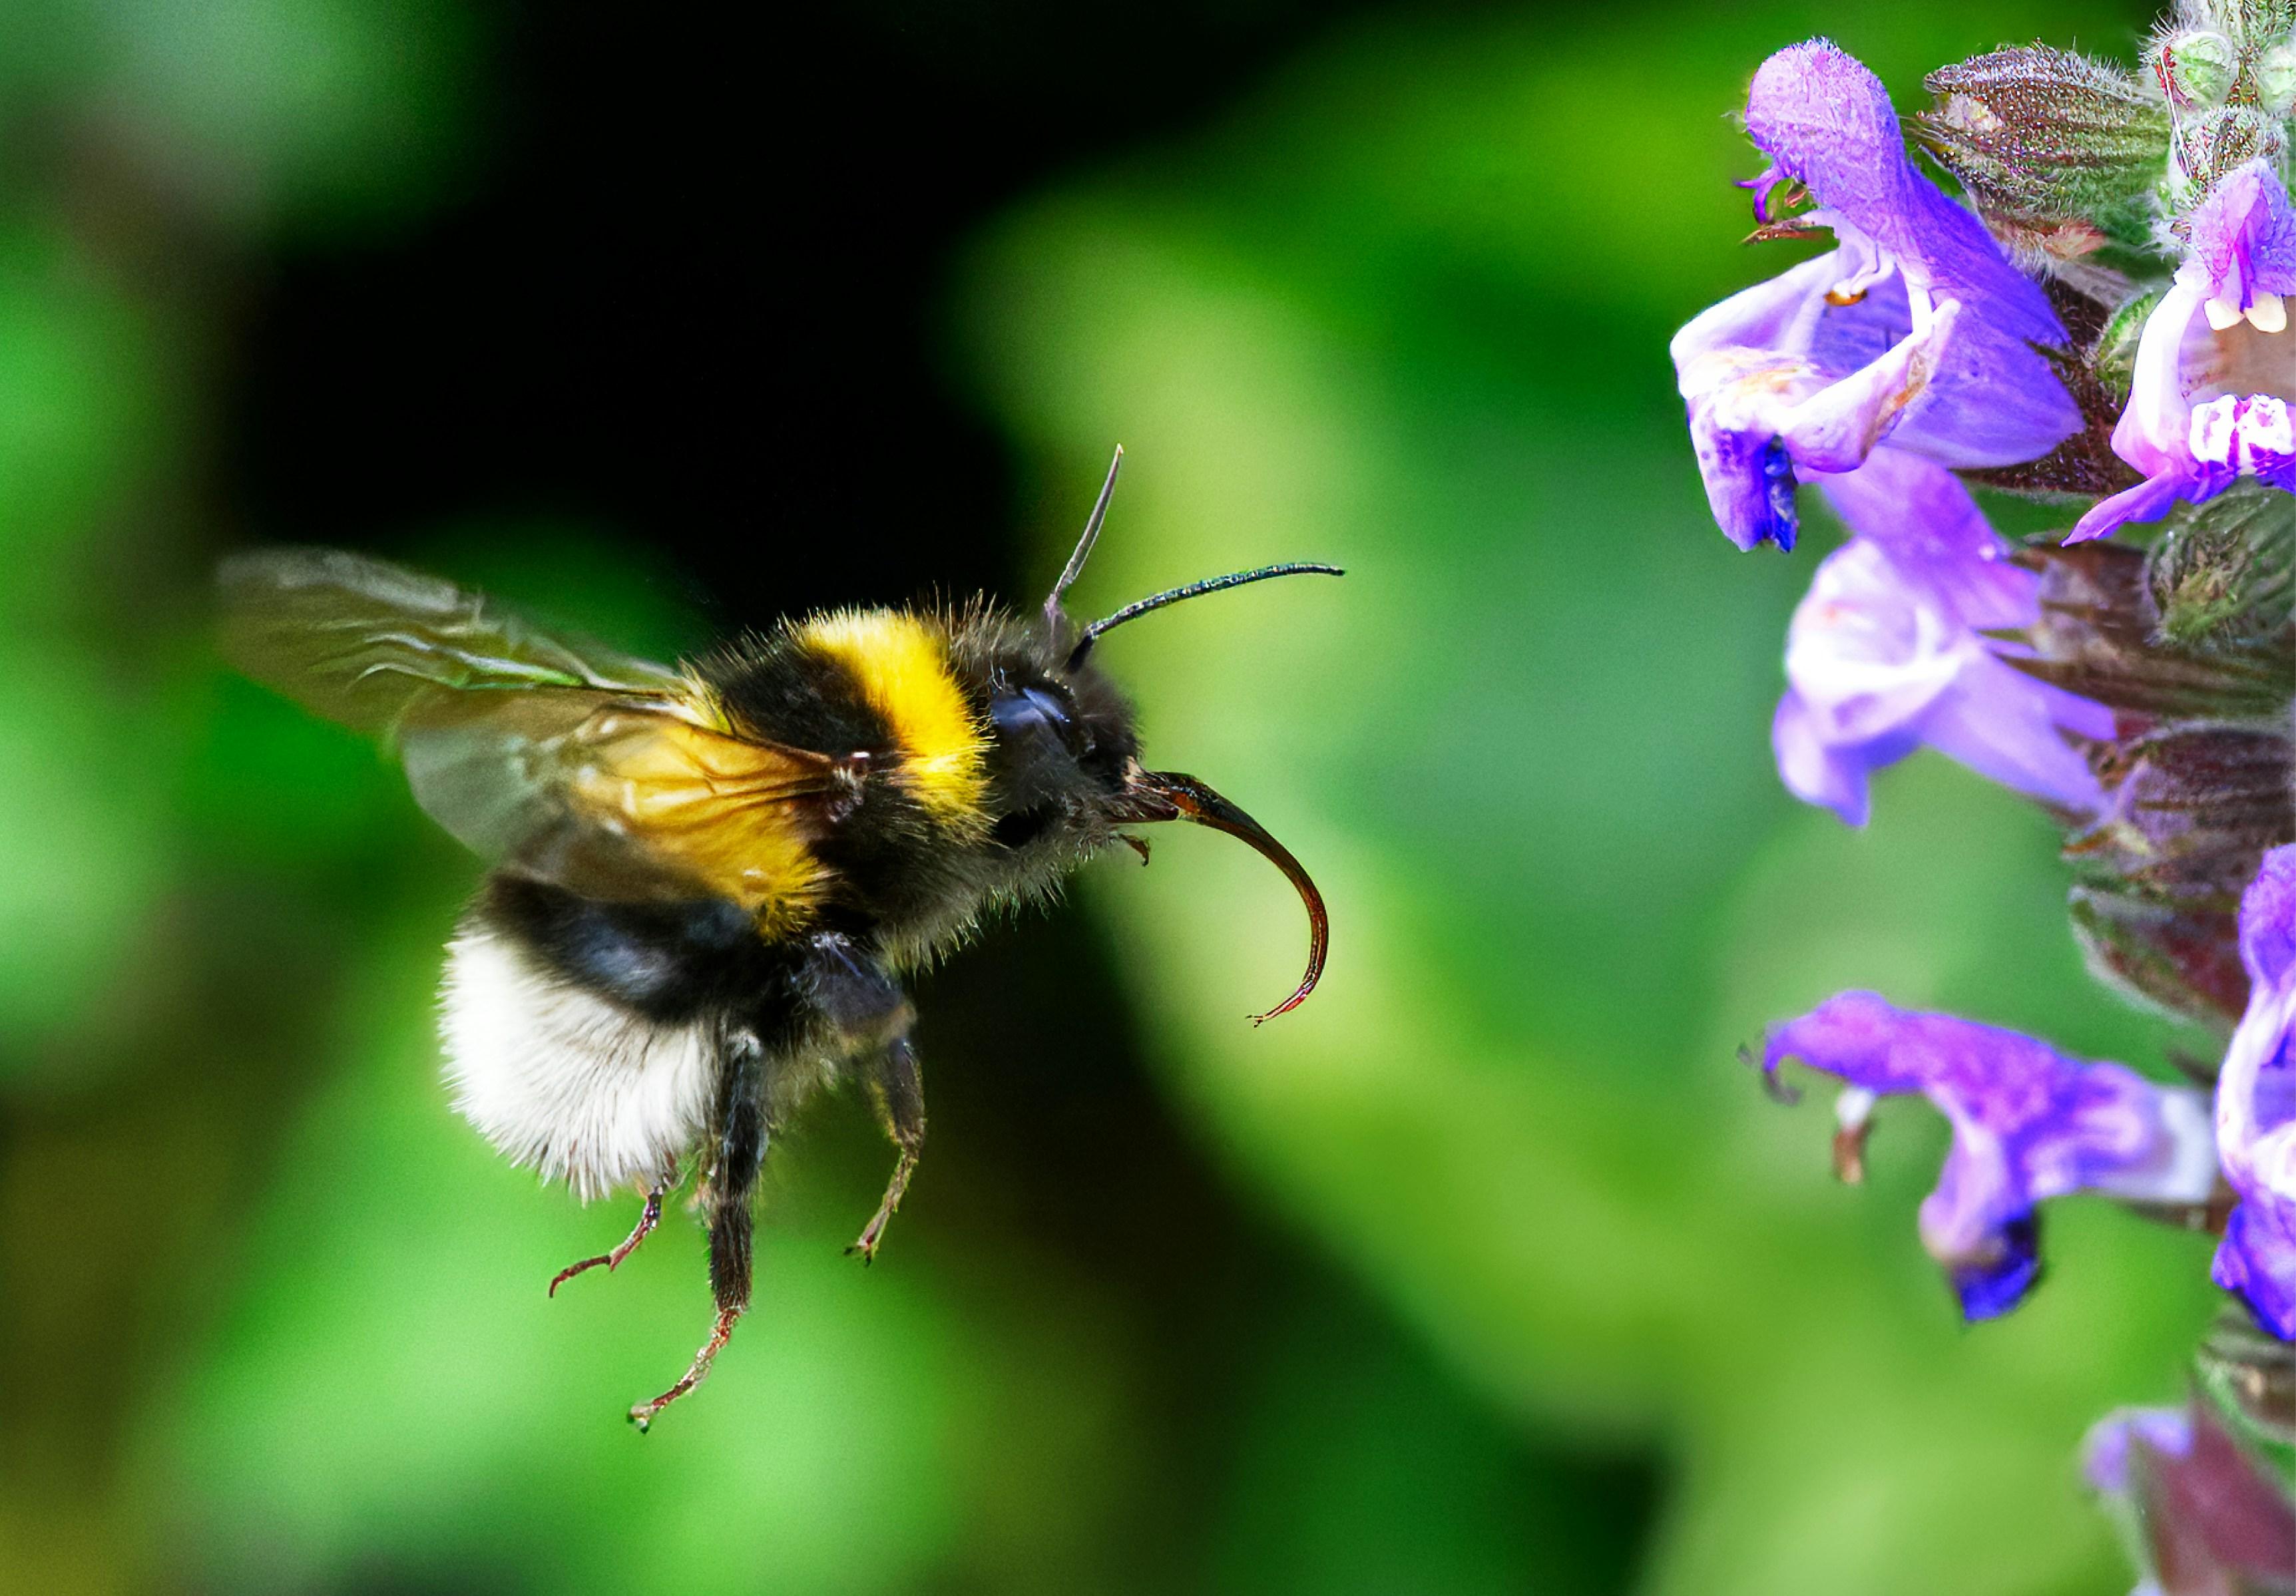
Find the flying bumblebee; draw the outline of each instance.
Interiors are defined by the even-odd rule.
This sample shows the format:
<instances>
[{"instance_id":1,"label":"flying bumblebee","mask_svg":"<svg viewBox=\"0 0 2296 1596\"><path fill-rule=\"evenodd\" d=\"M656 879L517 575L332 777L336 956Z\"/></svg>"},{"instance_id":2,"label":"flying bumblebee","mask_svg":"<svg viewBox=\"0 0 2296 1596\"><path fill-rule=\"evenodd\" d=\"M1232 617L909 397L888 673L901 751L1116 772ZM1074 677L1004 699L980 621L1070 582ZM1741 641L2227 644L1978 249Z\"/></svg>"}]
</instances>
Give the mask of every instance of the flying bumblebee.
<instances>
[{"instance_id":1,"label":"flying bumblebee","mask_svg":"<svg viewBox=\"0 0 2296 1596\"><path fill-rule=\"evenodd\" d=\"M421 807L493 866L447 947L440 1030L455 1106L502 1153L590 1199L628 1189L644 1199L636 1225L617 1248L561 1271L549 1290L591 1267L615 1268L658 1224L665 1199L690 1170L707 1225L715 1322L685 1376L629 1413L639 1428L702 1379L750 1300L752 1201L771 1136L814 1093L857 1076L873 1097L897 1157L882 1200L850 1250L872 1259L915 1170L926 1125L905 977L965 940L987 908L1046 898L1070 870L1117 841L1147 852L1123 827L1184 819L1240 837L1278 866L1302 896L1311 929L1308 968L1295 992L1254 1023L1299 1005L1320 978L1328 937L1322 898L1298 860L1250 816L1192 776L1143 768L1130 706L1091 659L1107 631L1168 604L1249 582L1335 568L1298 562L1234 573L1155 594L1079 628L1061 604L1099 536L1122 458L1119 450L1077 547L1039 614L1022 617L980 601L955 612L833 610L739 638L676 668L545 635L448 583L335 550L273 549L233 558L222 569L225 651L245 673L323 716L391 741Z\"/></svg>"}]
</instances>

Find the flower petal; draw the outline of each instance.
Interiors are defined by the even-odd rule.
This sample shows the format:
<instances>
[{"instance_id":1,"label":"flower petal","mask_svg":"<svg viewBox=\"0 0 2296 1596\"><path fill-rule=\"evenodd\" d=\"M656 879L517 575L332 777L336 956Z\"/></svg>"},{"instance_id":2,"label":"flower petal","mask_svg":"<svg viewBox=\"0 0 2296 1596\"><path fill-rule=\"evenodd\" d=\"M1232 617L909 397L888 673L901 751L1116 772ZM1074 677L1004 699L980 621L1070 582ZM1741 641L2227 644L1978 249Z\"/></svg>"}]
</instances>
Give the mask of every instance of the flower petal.
<instances>
[{"instance_id":1,"label":"flower petal","mask_svg":"<svg viewBox=\"0 0 2296 1596\"><path fill-rule=\"evenodd\" d=\"M2103 792L2067 733L2103 740L2115 729L2110 710L2005 665L2012 645L1979 635L1979 632L2029 625L2038 616L2038 577L2013 564L1965 487L1944 469L1888 446L1857 471L1816 479L1856 536L1821 563L1791 624L1785 661L1790 690L1772 725L1781 778L1799 798L1830 807L1853 825L1867 812L1866 776L1925 744L2024 794L2078 812L2100 807Z\"/></svg>"},{"instance_id":2,"label":"flower petal","mask_svg":"<svg viewBox=\"0 0 2296 1596\"><path fill-rule=\"evenodd\" d=\"M1859 467L1892 430L1904 410L1922 395L1951 338L1959 307L1948 303L1923 332L1907 334L1876 360L1800 401L1780 419L1779 436L1795 463L1819 472L1846 472Z\"/></svg>"},{"instance_id":3,"label":"flower petal","mask_svg":"<svg viewBox=\"0 0 2296 1596\"><path fill-rule=\"evenodd\" d=\"M1980 775L2033 798L2079 814L2095 814L2104 803L2103 790L2087 759L2064 737L2067 731L2098 741L2111 739L2114 729L2113 712L2066 691L2038 681L1989 655L1972 662L1923 717L1920 728L1921 741Z\"/></svg>"},{"instance_id":4,"label":"flower petal","mask_svg":"<svg viewBox=\"0 0 2296 1596\"><path fill-rule=\"evenodd\" d=\"M1808 803L1833 810L1848 826L1863 826L1870 816L1870 772L1905 757L1919 744L1910 733L1897 741L1848 742L1830 738L1821 720L1797 692L1790 688L1781 699L1772 724L1773 747L1782 782L1794 796Z\"/></svg>"},{"instance_id":5,"label":"flower petal","mask_svg":"<svg viewBox=\"0 0 2296 1596\"><path fill-rule=\"evenodd\" d=\"M1898 569L1919 573L1962 625L1976 630L2001 630L2029 626L2038 617L2038 580L2008 561L2007 551L1965 486L1951 471L1893 446L1877 454L1857 471L1813 479L1836 513L1853 533L1882 547Z\"/></svg>"},{"instance_id":6,"label":"flower petal","mask_svg":"<svg viewBox=\"0 0 2296 1596\"><path fill-rule=\"evenodd\" d=\"M2270 163L2261 159L2249 162L2222 178L2191 215L2189 246L2177 282L2201 291L2209 302L2228 306L2234 321L2265 300L2296 291L2296 214L2281 178Z\"/></svg>"},{"instance_id":7,"label":"flower petal","mask_svg":"<svg viewBox=\"0 0 2296 1596\"><path fill-rule=\"evenodd\" d=\"M2036 344L2062 345L2067 336L2040 290L2009 262L1979 221L1912 166L1885 92L1862 66L1822 40L1776 54L1757 76L1746 114L1748 130L1775 164L1754 184L1761 205L1776 183L1791 176L1807 182L1824 206L1803 219L1835 230L1840 247L1712 307L1679 331L1670 347L1710 503L1721 528L1742 548L1794 543L1796 474L1849 471L1865 464L1882 440L1957 470L2004 466L2039 458L2083 426L2079 412Z\"/></svg>"},{"instance_id":8,"label":"flower petal","mask_svg":"<svg viewBox=\"0 0 2296 1596\"><path fill-rule=\"evenodd\" d=\"M2084 1189L2149 1203L2201 1203L2213 1191L2217 1167L2204 1105L2194 1091L2155 1084L2118 1064L2081 1062L2015 1033L1950 1016L1900 1011L1870 992L1837 994L1809 1014L1772 1030L1764 1065L1772 1075L1791 1057L1876 1095L1925 1095L1951 1122L1955 1141L1936 1188L1922 1207L1923 1245L1946 1267L1966 1318L1992 1317L2015 1305L2038 1275L2037 1207L2041 1200Z\"/></svg>"},{"instance_id":9,"label":"flower petal","mask_svg":"<svg viewBox=\"0 0 2296 1596\"><path fill-rule=\"evenodd\" d=\"M2251 983L2250 1002L2228 1049L2218 1083L2216 1128L2226 1177L2241 1200L2231 1215L2211 1273L2218 1284L2242 1297L2262 1325L2282 1339L2296 1340L2296 1046L2291 1044L2296 1027L2296 845L2267 852L2257 879L2243 896L2240 919L2241 948Z\"/></svg>"},{"instance_id":10,"label":"flower petal","mask_svg":"<svg viewBox=\"0 0 2296 1596\"><path fill-rule=\"evenodd\" d=\"M1783 176L1801 181L1826 210L1839 214L1894 258L1915 285L1972 307L2010 346L2063 344L2067 334L2039 288L2011 265L1977 217L1951 200L1912 163L1887 91L1869 70L1827 40L1817 39L1775 53L1756 73L1744 117L1747 132Z\"/></svg>"}]
</instances>

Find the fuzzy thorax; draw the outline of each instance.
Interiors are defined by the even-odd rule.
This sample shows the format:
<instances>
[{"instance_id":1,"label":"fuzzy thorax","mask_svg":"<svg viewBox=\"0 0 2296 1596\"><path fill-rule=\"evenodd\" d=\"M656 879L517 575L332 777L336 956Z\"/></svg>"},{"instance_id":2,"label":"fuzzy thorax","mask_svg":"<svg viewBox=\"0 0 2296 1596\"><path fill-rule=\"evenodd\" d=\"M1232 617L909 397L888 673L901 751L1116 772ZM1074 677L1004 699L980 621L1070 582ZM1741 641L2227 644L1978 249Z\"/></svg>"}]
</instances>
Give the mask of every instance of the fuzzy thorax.
<instances>
[{"instance_id":1,"label":"fuzzy thorax","mask_svg":"<svg viewBox=\"0 0 2296 1596\"><path fill-rule=\"evenodd\" d=\"M932 818L945 828L962 834L984 829L987 739L951 669L945 630L906 611L844 610L806 620L796 631L801 646L838 662L857 684L865 700L883 719L900 746L903 758L898 779Z\"/></svg>"}]
</instances>

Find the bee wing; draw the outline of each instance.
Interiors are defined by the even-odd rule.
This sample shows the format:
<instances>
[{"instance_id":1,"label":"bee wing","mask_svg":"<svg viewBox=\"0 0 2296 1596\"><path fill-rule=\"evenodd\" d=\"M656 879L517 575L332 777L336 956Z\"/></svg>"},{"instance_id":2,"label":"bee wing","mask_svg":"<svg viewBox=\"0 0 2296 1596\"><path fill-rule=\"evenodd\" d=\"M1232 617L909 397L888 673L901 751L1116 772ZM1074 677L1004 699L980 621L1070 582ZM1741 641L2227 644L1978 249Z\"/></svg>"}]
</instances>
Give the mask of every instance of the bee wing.
<instances>
[{"instance_id":1,"label":"bee wing","mask_svg":"<svg viewBox=\"0 0 2296 1596\"><path fill-rule=\"evenodd\" d=\"M822 798L854 779L847 761L810 750L740 737L725 728L697 686L672 667L542 633L451 584L378 561L332 550L274 550L234 558L222 569L224 651L237 667L321 715L395 744L419 805L448 831L480 855L591 896L620 899L718 893L762 910L802 887L810 862L803 845L828 823Z\"/></svg>"},{"instance_id":2,"label":"bee wing","mask_svg":"<svg viewBox=\"0 0 2296 1596\"><path fill-rule=\"evenodd\" d=\"M597 645L579 645L544 634L452 584L381 561L335 550L287 548L244 553L226 561L218 576L224 600L224 647L234 666L328 718L369 733L392 733L406 715L439 692L554 688L666 698L691 692L679 672Z\"/></svg>"}]
</instances>

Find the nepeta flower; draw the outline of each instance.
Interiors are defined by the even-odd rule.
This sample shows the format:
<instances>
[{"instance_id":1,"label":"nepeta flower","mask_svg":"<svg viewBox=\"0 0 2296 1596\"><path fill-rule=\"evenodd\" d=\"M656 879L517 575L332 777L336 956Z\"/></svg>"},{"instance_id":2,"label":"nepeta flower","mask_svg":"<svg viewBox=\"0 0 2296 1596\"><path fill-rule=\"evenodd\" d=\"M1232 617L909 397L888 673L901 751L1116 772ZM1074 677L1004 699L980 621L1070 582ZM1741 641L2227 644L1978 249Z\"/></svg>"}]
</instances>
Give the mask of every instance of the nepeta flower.
<instances>
[{"instance_id":1,"label":"nepeta flower","mask_svg":"<svg viewBox=\"0 0 2296 1596\"><path fill-rule=\"evenodd\" d=\"M2269 163L2257 160L2227 175L2191 216L2189 249L2171 286L2147 316L2139 341L2128 402L2112 437L2114 452L2146 476L2145 481L2103 500L2081 518L2068 542L2103 536L2127 522L2157 520L2178 499L2196 503L2216 496L2244 476L2296 492L2296 430L2285 401L2296 396L2296 338L2289 335L2284 295L2296 291L2296 219L2280 176Z\"/></svg>"},{"instance_id":2,"label":"nepeta flower","mask_svg":"<svg viewBox=\"0 0 2296 1596\"><path fill-rule=\"evenodd\" d=\"M1887 93L1866 67L1822 39L1775 53L1755 77L1746 111L1747 132L1773 164L1754 184L1764 220L1770 190L1784 182L1805 185L1821 207L1797 220L1833 230L1839 248L1710 307L1678 331L1670 347L1709 501L1723 531L1742 549L1769 541L1791 549L1797 533L1796 471L1848 472L1885 445L1956 469L2005 465L2039 457L2082 426L2078 410L2035 345L2062 345L2067 335L2039 290L2008 262L1980 222L1912 165Z\"/></svg>"},{"instance_id":3,"label":"nepeta flower","mask_svg":"<svg viewBox=\"0 0 2296 1596\"><path fill-rule=\"evenodd\" d=\"M2264 1327L2284 1340L2296 1340L2296 1045L2291 1043L2296 1022L2296 845L2273 849L2243 899L2240 920L2240 950L2251 983L2248 1007L2227 1052L2218 1083L2217 1135L2225 1175L2241 1200L2231 1215L2211 1273L2218 1284L2241 1296Z\"/></svg>"},{"instance_id":4,"label":"nepeta flower","mask_svg":"<svg viewBox=\"0 0 2296 1596\"><path fill-rule=\"evenodd\" d=\"M1924 1247L1946 1267L1966 1319L1990 1319L2016 1305L2038 1275L2038 1204L2081 1189L2147 1204L2201 1204L2214 1190L2218 1171L2205 1101L2196 1091L2155 1084L2117 1063L2083 1063L2016 1033L1947 1015L1902 1011L1871 993L1850 991L1771 1031L1763 1065L1772 1077L1789 1057L1838 1077L1849 1086L1838 1101L1837 1163L1853 1179L1873 1106L1882 1095L1924 1095L1951 1122L1954 1142L1936 1187L1922 1206L1919 1224Z\"/></svg>"},{"instance_id":5,"label":"nepeta flower","mask_svg":"<svg viewBox=\"0 0 2296 1596\"><path fill-rule=\"evenodd\" d=\"M2038 618L2038 577L2015 566L1966 489L1943 467L1886 448L1855 472L1817 479L1854 536L1820 565L1790 627L1785 663L1790 685L1773 720L1773 742L1782 779L1792 792L1857 826L1867 819L1869 773L1926 744L1995 781L2069 811L2093 812L2103 794L2088 764L2064 734L2106 740L2115 729L2112 711L2017 670L2003 658L2017 651L1980 633L2030 626Z\"/></svg>"}]
</instances>

